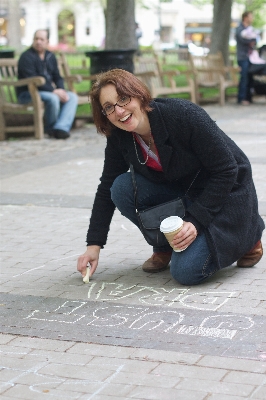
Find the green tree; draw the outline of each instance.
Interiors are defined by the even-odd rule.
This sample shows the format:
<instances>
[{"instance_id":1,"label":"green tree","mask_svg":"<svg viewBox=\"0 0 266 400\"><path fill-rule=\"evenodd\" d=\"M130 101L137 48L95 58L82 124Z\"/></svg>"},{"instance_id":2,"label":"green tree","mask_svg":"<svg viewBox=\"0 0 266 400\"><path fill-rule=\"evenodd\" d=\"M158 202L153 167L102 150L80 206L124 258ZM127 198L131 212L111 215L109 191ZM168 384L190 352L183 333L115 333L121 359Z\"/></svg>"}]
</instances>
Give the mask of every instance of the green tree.
<instances>
[{"instance_id":1,"label":"green tree","mask_svg":"<svg viewBox=\"0 0 266 400\"><path fill-rule=\"evenodd\" d=\"M213 18L211 40L211 45L210 52L215 53L221 51L223 55L226 65L228 62L228 54L229 40L231 20L231 14L232 4L235 3L242 4L246 10L252 11L254 15L254 26L261 30L266 21L266 0L188 0L195 5L202 6L208 4L213 3Z\"/></svg>"},{"instance_id":2,"label":"green tree","mask_svg":"<svg viewBox=\"0 0 266 400\"><path fill-rule=\"evenodd\" d=\"M266 0L233 0L233 5L234 3L243 5L245 10L253 11L254 17L253 25L258 28L262 28L265 25L266 21ZM204 5L209 4L214 2L214 0L187 0L187 2L191 2L190 3L200 7Z\"/></svg>"}]
</instances>

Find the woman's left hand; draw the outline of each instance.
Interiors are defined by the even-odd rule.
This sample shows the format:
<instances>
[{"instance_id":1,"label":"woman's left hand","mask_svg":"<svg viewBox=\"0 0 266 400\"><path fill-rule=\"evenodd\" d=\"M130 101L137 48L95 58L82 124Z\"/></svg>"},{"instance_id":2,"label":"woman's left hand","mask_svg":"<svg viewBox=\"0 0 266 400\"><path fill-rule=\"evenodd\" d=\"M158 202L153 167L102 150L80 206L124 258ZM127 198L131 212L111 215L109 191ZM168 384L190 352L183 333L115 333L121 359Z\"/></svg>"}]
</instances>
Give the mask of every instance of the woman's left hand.
<instances>
[{"instance_id":1,"label":"woman's left hand","mask_svg":"<svg viewBox=\"0 0 266 400\"><path fill-rule=\"evenodd\" d=\"M181 230L181 231L176 234L172 242L173 246L177 248L182 250L189 246L196 238L197 236L197 230L195 226L190 222L183 221L183 226Z\"/></svg>"}]
</instances>

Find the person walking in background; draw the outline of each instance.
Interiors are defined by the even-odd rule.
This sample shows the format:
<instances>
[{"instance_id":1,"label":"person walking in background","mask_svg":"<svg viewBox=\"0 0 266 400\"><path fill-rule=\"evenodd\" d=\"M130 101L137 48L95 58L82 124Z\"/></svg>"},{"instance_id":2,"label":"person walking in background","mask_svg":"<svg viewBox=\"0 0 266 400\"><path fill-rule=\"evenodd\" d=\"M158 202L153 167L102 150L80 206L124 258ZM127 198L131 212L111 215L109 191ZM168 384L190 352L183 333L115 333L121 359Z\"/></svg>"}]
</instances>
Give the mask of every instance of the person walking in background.
<instances>
[{"instance_id":1,"label":"person walking in background","mask_svg":"<svg viewBox=\"0 0 266 400\"><path fill-rule=\"evenodd\" d=\"M249 56L255 41L255 36L249 35L252 30L251 26L253 19L253 15L251 11L247 11L242 14L242 21L236 30L237 54L237 60L238 64L241 69L240 74L240 79L238 89L238 103L242 105L249 105L251 101L251 95L249 73L249 63L250 65Z\"/></svg>"},{"instance_id":2,"label":"person walking in background","mask_svg":"<svg viewBox=\"0 0 266 400\"><path fill-rule=\"evenodd\" d=\"M64 81L59 72L55 55L47 49L49 41L47 30L37 30L34 35L32 46L21 55L18 64L18 79L22 79L36 76L40 76L44 77L46 81L43 86L38 87L40 96L45 106L44 118L45 124L44 128L46 133L51 137L58 139L65 139L70 136L70 132L75 116L78 102L76 93L64 90ZM20 104L26 104L31 102L31 96L26 85L17 89L18 100Z\"/></svg>"},{"instance_id":3,"label":"person walking in background","mask_svg":"<svg viewBox=\"0 0 266 400\"><path fill-rule=\"evenodd\" d=\"M140 49L139 40L142 36L142 31L138 23L136 21L135 24L135 31L136 43L137 55L140 55Z\"/></svg>"}]
</instances>

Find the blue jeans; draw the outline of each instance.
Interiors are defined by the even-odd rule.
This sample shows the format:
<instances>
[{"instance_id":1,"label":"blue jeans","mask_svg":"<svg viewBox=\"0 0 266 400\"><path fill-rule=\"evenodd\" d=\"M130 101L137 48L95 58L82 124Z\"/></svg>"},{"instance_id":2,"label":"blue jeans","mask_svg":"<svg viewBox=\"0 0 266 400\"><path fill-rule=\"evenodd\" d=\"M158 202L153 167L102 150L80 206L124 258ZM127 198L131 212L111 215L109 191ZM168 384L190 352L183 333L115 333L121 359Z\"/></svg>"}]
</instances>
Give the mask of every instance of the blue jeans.
<instances>
[{"instance_id":1,"label":"blue jeans","mask_svg":"<svg viewBox=\"0 0 266 400\"><path fill-rule=\"evenodd\" d=\"M75 116L78 102L76 94L72 92L68 91L69 100L65 103L60 103L59 97L55 94L51 92L45 91L39 91L40 96L45 105L44 119L45 123L44 130L48 133L52 131L52 129L59 129L64 131L69 132L73 123ZM31 102L31 97L29 91L24 91L18 96L18 100L20 104L26 104Z\"/></svg>"},{"instance_id":2,"label":"blue jeans","mask_svg":"<svg viewBox=\"0 0 266 400\"><path fill-rule=\"evenodd\" d=\"M238 60L238 64L241 69L240 74L240 79L238 89L238 103L242 103L240 102L244 100L248 101L251 101L250 82L249 74L248 71L250 63L248 59L246 60Z\"/></svg>"},{"instance_id":3,"label":"blue jeans","mask_svg":"<svg viewBox=\"0 0 266 400\"><path fill-rule=\"evenodd\" d=\"M153 248L153 252L167 252L172 251L171 261L170 266L170 272L173 278L183 285L195 285L200 283L218 271L213 261L206 239L205 234L201 233L189 247L185 251L177 253L173 251L170 245L158 248ZM142 176L136 173L136 179L138 191L137 197L138 209L141 210L169 201L184 195L178 186L176 182L172 182L164 184L160 183L153 183ZM121 213L139 228L139 224L135 209L133 187L131 173L127 172L117 177L111 188L111 198L115 205Z\"/></svg>"}]
</instances>

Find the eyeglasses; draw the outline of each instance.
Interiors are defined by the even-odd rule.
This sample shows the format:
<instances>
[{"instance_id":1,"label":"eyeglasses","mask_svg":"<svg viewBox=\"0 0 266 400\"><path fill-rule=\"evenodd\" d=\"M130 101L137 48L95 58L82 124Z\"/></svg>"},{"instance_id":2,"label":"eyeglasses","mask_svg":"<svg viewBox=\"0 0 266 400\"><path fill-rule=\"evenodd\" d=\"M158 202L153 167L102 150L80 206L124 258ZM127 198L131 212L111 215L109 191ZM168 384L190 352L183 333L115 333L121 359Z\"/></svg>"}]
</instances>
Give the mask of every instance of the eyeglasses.
<instances>
[{"instance_id":1,"label":"eyeglasses","mask_svg":"<svg viewBox=\"0 0 266 400\"><path fill-rule=\"evenodd\" d=\"M132 98L128 96L124 96L120 98L114 105L108 104L107 105L103 107L102 112L105 116L108 116L114 112L116 106L123 107L130 103L131 99Z\"/></svg>"}]
</instances>

